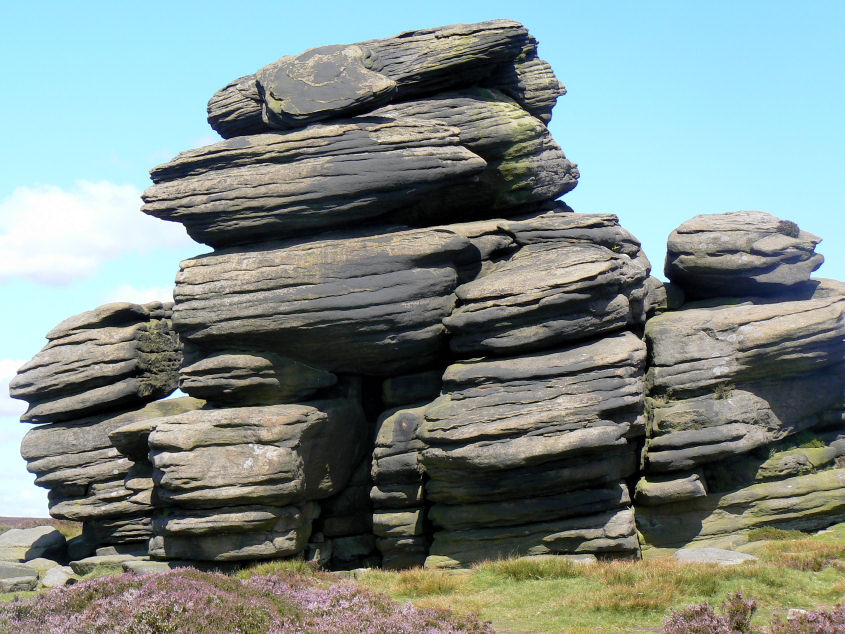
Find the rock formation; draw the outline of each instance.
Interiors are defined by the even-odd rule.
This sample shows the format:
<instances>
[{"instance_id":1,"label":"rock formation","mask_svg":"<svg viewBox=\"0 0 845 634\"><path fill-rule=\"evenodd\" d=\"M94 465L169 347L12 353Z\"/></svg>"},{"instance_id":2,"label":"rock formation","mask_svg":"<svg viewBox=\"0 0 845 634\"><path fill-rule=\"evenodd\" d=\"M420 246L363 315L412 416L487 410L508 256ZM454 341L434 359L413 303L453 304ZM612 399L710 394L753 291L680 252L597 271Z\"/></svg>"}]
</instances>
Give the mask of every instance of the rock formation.
<instances>
[{"instance_id":1,"label":"rock formation","mask_svg":"<svg viewBox=\"0 0 845 634\"><path fill-rule=\"evenodd\" d=\"M645 337L651 355L648 376L648 437L643 455L643 475L636 487L637 523L646 544L660 548L676 548L687 544L732 547L744 542L748 530L765 525L799 529L817 529L845 519L845 357L845 284L829 280L809 281L810 272L819 267L823 258L812 251L820 239L798 229L797 225L758 211L699 216L681 225L669 238L665 272L691 297L710 297L653 318L646 324Z\"/></svg>"},{"instance_id":2,"label":"rock formation","mask_svg":"<svg viewBox=\"0 0 845 634\"><path fill-rule=\"evenodd\" d=\"M184 225L191 236L215 250L181 263L172 306L112 304L62 322L11 386L12 395L31 403L22 420L39 424L24 440L22 452L39 485L49 488L52 515L85 522L85 545L142 544L155 559L227 562L303 555L334 569L367 565L452 567L509 555L567 554L636 557L644 547L736 544L755 525L816 528L844 519L845 284L808 279L821 263L816 237L761 211L698 216L670 236L665 284L653 276L638 241L611 214L575 213L558 198L576 186L579 173L546 129L555 100L565 92L524 27L508 20L416 31L385 39L315 49L281 59L222 88L208 103L209 122L226 140L187 152L152 170L142 212ZM178 385L189 397L163 400Z\"/></svg>"}]
</instances>

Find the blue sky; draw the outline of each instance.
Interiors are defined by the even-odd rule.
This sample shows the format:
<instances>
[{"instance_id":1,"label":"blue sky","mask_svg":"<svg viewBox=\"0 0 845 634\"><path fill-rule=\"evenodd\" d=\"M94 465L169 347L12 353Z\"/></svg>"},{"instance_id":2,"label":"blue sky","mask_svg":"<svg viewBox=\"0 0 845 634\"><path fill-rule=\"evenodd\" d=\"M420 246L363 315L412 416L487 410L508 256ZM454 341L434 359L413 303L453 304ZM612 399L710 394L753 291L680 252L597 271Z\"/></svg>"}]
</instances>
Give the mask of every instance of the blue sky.
<instances>
[{"instance_id":1,"label":"blue sky","mask_svg":"<svg viewBox=\"0 0 845 634\"><path fill-rule=\"evenodd\" d=\"M0 175L0 284L5 308L0 315L0 515L46 516L46 493L34 487L17 450L26 426L17 422L23 404L6 398L6 385L15 368L42 348L44 333L65 317L116 299L141 300L168 296L180 260L206 250L188 240L181 227L140 215L137 196L149 184L148 169L185 149L213 142L217 138L204 119L207 99L229 81L287 54L296 54L314 46L389 36L408 29L497 18L521 20L540 41L540 56L549 61L570 92L559 101L550 128L569 158L580 164L581 184L564 198L579 212L613 212L643 243L657 273L661 272L668 232L695 214L762 208L824 238L818 249L828 260L816 275L845 280L845 194L841 185L845 168L845 46L845 2L740 2L544 2L402 1L357 3L145 2L43 2L6 8L0 30L0 62L4 85L0 105L0 131L6 157Z\"/></svg>"}]
</instances>

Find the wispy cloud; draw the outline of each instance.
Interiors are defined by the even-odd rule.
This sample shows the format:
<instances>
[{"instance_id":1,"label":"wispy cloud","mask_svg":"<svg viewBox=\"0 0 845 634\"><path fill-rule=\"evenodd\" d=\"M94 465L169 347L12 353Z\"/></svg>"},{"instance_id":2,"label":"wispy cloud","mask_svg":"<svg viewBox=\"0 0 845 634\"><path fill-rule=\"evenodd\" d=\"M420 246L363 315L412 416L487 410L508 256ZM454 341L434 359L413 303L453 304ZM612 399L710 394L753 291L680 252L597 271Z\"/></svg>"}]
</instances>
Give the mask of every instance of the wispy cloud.
<instances>
[{"instance_id":1,"label":"wispy cloud","mask_svg":"<svg viewBox=\"0 0 845 634\"><path fill-rule=\"evenodd\" d=\"M160 221L140 213L140 191L132 185L121 185L108 182L78 181L69 191L52 185L25 186L18 188L0 202L0 279L24 278L48 285L64 285L74 280L92 275L108 260L130 253L144 253L156 248L182 247L192 244L181 225Z\"/></svg>"},{"instance_id":2,"label":"wispy cloud","mask_svg":"<svg viewBox=\"0 0 845 634\"><path fill-rule=\"evenodd\" d=\"M124 283L103 298L103 303L126 301L141 304L153 301L173 302L173 287L151 287L137 288L129 284Z\"/></svg>"}]
</instances>

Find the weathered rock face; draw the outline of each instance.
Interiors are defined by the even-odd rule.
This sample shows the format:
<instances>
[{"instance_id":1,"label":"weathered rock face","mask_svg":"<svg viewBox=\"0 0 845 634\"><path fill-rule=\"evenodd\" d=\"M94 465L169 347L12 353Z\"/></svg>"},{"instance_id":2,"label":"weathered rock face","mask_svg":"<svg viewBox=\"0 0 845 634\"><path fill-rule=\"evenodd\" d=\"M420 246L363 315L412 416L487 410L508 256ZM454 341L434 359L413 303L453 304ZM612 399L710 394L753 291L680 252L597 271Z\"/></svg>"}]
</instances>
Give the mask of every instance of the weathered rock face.
<instances>
[{"instance_id":1,"label":"weathered rock face","mask_svg":"<svg viewBox=\"0 0 845 634\"><path fill-rule=\"evenodd\" d=\"M122 303L109 304L65 320L47 334L48 343L34 358L19 369L18 374L10 384L10 396L28 401L29 407L21 420L27 422L54 422L70 420L98 412L131 407L167 396L176 388L181 357L178 339L172 329L170 322L172 306L157 302L145 305Z\"/></svg>"},{"instance_id":2,"label":"weathered rock face","mask_svg":"<svg viewBox=\"0 0 845 634\"><path fill-rule=\"evenodd\" d=\"M771 243L788 241L770 252L771 270L781 272L766 278L767 298L714 299L685 305L682 310L657 315L646 324L645 335L650 353L647 444L643 456L644 475L636 487L637 521L639 530L649 545L669 549L691 544L731 547L743 542L747 530L764 525L804 529L820 528L842 519L845 509L841 486L845 473L837 459L845 451L843 417L845 386L845 286L833 281L805 282L810 270L819 264L811 249L818 240L797 231L793 224L764 214L725 214L726 218L708 221L707 226L748 222L747 227L725 232L726 249L735 247L741 235ZM714 266L699 279L688 266L684 282L687 292L708 286ZM683 225L670 239L670 257L674 237L690 233L708 217L699 217ZM760 227L781 228L780 238L759 237ZM801 257L793 257L801 239L808 245ZM747 269L739 269L735 275L740 289ZM707 249L719 235L700 237ZM794 236L785 237L783 226Z\"/></svg>"},{"instance_id":3,"label":"weathered rock face","mask_svg":"<svg viewBox=\"0 0 845 634\"><path fill-rule=\"evenodd\" d=\"M182 222L193 239L219 247L232 244L282 238L358 224L397 223L419 225L500 215L503 211L556 198L577 185L578 171L556 144L544 125L501 92L477 88L380 109L365 117L309 126L303 130L240 137L182 154L151 172L156 184L145 192L143 211L163 219Z\"/></svg>"},{"instance_id":4,"label":"weathered rock face","mask_svg":"<svg viewBox=\"0 0 845 634\"><path fill-rule=\"evenodd\" d=\"M191 236L215 250L181 263L172 306L115 304L72 318L48 334L49 343L12 383L12 394L31 403L24 420L45 423L28 434L21 449L40 485L49 487L52 515L84 521L83 537L68 548L111 557L144 544L153 558L222 562L300 556L332 569L464 566L479 560L517 555L638 556L641 547L736 546L755 525L818 528L845 518L845 284L808 278L823 260L813 251L819 239L761 211L697 216L670 236L665 284L655 277L638 241L611 214L578 214L557 199L574 187L580 174L545 128L562 86L537 53L537 43L517 22L497 21L417 31L357 44L322 47L284 58L227 85L209 101L209 120L225 141L186 152L153 170L143 212L184 225ZM174 390L177 380L188 398L143 405Z\"/></svg>"},{"instance_id":5,"label":"weathered rock face","mask_svg":"<svg viewBox=\"0 0 845 634\"><path fill-rule=\"evenodd\" d=\"M292 555L303 550L311 532L311 522L318 516L319 506L313 501L331 496L343 490L366 449L365 420L359 405L352 397L298 404L199 410L159 421L148 437L153 473L155 504L163 509L155 518L151 555L164 558L208 559L218 561L265 558Z\"/></svg>"},{"instance_id":6,"label":"weathered rock face","mask_svg":"<svg viewBox=\"0 0 845 634\"><path fill-rule=\"evenodd\" d=\"M184 341L211 352L240 346L244 350L261 350L278 353L324 371L381 374L414 369L434 361L447 344L443 320L456 304L453 292L459 283L458 268L479 261L478 252L468 239L447 230L415 230L361 238L325 240L298 244L229 249L185 261L177 278L175 324Z\"/></svg>"},{"instance_id":7,"label":"weathered rock face","mask_svg":"<svg viewBox=\"0 0 845 634\"><path fill-rule=\"evenodd\" d=\"M452 365L445 372L443 394L428 407L416 435L425 445L420 460L429 478L425 495L433 504L429 515L436 529L427 565L449 566L516 553L616 552L632 554L638 552L629 495L623 480L635 472L635 445L629 442L644 434L643 401L645 346L633 333L622 334L556 351L493 361L473 361Z\"/></svg>"},{"instance_id":8,"label":"weathered rock face","mask_svg":"<svg viewBox=\"0 0 845 634\"><path fill-rule=\"evenodd\" d=\"M113 543L141 541L148 539L151 534L150 518L152 513L151 495L153 486L151 469L146 463L145 456L124 456L110 440L110 434L129 425L147 425L161 417L180 413L201 407L203 402L189 397L152 403L138 409L92 416L71 421L39 425L28 432L22 441L21 454L27 462L27 469L36 475L35 484L49 489L50 512L53 517L83 522L85 533L100 543Z\"/></svg>"},{"instance_id":9,"label":"weathered rock face","mask_svg":"<svg viewBox=\"0 0 845 634\"><path fill-rule=\"evenodd\" d=\"M759 211L741 211L729 213L700 215L684 223L671 234L668 241L665 273L671 281L682 286L689 297L717 297L776 294L791 286L808 281L811 273L820 267L825 259L813 251L821 239L798 228L796 224Z\"/></svg>"},{"instance_id":10,"label":"weathered rock face","mask_svg":"<svg viewBox=\"0 0 845 634\"><path fill-rule=\"evenodd\" d=\"M536 57L537 43L522 25L512 21L497 20L476 24L465 24L407 32L396 37L367 41L360 44L318 47L295 57L285 57L251 75L235 80L213 96L208 105L209 124L225 138L275 129L301 127L313 122L371 110L393 100L405 101L416 95L429 94L484 81L505 91L530 112L548 122L557 97L565 92L548 65Z\"/></svg>"}]
</instances>

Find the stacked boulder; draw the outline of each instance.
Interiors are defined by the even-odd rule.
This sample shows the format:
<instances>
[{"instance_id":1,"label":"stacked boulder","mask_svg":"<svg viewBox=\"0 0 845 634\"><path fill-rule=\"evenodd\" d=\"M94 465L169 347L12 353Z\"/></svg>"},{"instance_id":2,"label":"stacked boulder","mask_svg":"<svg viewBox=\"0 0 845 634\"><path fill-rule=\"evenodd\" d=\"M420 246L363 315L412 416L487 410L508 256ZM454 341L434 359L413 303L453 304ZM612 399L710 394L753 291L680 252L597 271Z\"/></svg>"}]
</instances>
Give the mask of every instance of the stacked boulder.
<instances>
[{"instance_id":1,"label":"stacked boulder","mask_svg":"<svg viewBox=\"0 0 845 634\"><path fill-rule=\"evenodd\" d=\"M276 505L322 500L308 550L338 566L363 557L374 539L386 565L396 567L428 561L447 565L510 552L638 552L626 478L634 476L638 438L643 436L644 345L630 330L640 330L648 312L666 302L637 241L610 215L577 215L556 199L574 187L579 174L545 128L555 101L564 91L546 63L536 57L536 41L517 22L497 21L419 31L353 45L324 47L278 61L225 87L209 101L209 123L228 140L184 153L152 171L154 185L144 193L144 213L183 223L191 236L216 250L182 263L175 290L174 326L186 347L181 389L214 405L228 436L215 441L207 409L158 426L149 438L157 496L173 514L222 506L221 489L233 492L226 505L271 503L254 497L245 484L258 476L238 468L242 492L195 457L214 446L215 461L243 461L220 453L226 444L254 442L239 431L264 410L286 411L356 380L363 387L357 397L365 421L325 420L326 461L366 457L368 469L331 465L332 486L296 497L273 491ZM153 555L207 558L212 554L166 547L175 540L163 520L154 524ZM465 533L480 543L458 559L449 545ZM585 481L590 456L601 455L603 467ZM578 495L585 482L591 487L574 506L552 511ZM484 482L492 472L501 472L499 492ZM500 404L490 401L500 389L511 395ZM352 512L355 506L373 514L366 522ZM257 553L234 549L225 557L238 558ZM361 490L370 491L371 505L358 500ZM530 481L548 472L545 488ZM310 536L303 523L298 547ZM465 488L461 493L448 491L456 481Z\"/></svg>"},{"instance_id":2,"label":"stacked boulder","mask_svg":"<svg viewBox=\"0 0 845 634\"><path fill-rule=\"evenodd\" d=\"M37 475L36 484L49 489L50 512L53 517L83 522L85 536L92 549L95 544L134 543L143 548L151 535L152 495L151 469L141 461L122 455L109 439L109 434L124 425L199 406L194 399L153 402L169 394L177 387L181 362L180 344L171 324L172 305L157 302L144 305L115 302L67 319L47 334L48 344L29 362L23 366L10 384L10 394L30 404L21 420L39 424L25 435L21 449L29 471Z\"/></svg>"},{"instance_id":3,"label":"stacked boulder","mask_svg":"<svg viewBox=\"0 0 845 634\"><path fill-rule=\"evenodd\" d=\"M799 230L795 224L759 211L696 216L670 235L665 274L695 301L649 320L644 331L650 357L648 384L648 438L643 457L643 476L636 487L637 523L646 544L659 548L675 548L689 544L732 548L743 544L750 529L766 525L798 529L817 529L845 519L845 408L845 283L808 278L824 259L813 251L820 238Z\"/></svg>"},{"instance_id":4,"label":"stacked boulder","mask_svg":"<svg viewBox=\"0 0 845 634\"><path fill-rule=\"evenodd\" d=\"M49 342L11 384L11 394L31 403L23 420L41 424L24 439L22 452L39 485L49 487L52 516L83 521L88 544L141 544L157 559L225 563L304 555L335 570L365 565L451 567L512 555L639 556L641 547L676 548L690 544L735 545L756 525L817 528L845 519L845 284L808 279L821 262L815 237L761 211L696 217L670 236L665 285L654 277L639 243L612 214L577 214L557 199L576 185L579 174L545 127L563 87L537 53L537 43L520 24L503 20L416 31L385 39L315 49L281 59L222 88L208 103L209 122L225 140L185 152L153 170L142 212L184 225L192 237L214 251L182 262L171 305L112 304L69 319L48 334ZM188 397L163 400L178 385Z\"/></svg>"}]
</instances>

